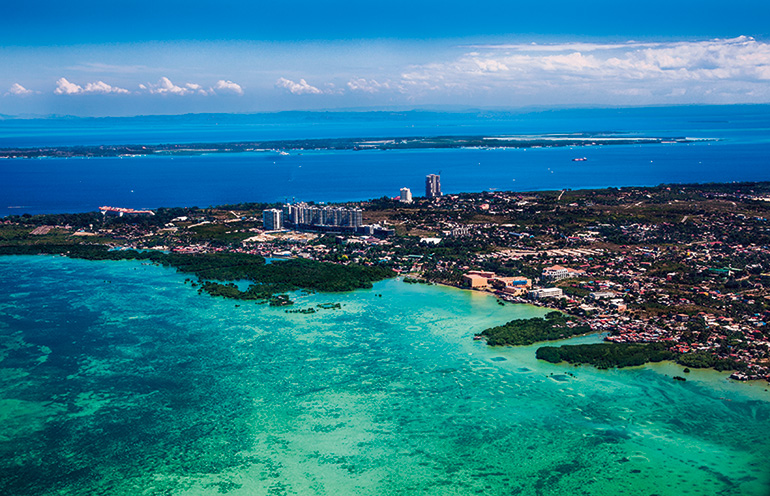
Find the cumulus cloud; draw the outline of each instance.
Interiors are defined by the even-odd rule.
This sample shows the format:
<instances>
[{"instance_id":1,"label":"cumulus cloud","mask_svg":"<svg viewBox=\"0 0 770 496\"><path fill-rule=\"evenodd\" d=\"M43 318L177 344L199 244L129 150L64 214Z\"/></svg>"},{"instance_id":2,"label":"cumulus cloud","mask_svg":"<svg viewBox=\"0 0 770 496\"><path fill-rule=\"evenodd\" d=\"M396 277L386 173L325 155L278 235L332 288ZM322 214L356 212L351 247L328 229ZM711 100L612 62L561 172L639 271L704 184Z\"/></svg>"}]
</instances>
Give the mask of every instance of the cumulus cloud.
<instances>
[{"instance_id":1,"label":"cumulus cloud","mask_svg":"<svg viewBox=\"0 0 770 496\"><path fill-rule=\"evenodd\" d=\"M175 84L168 78L164 76L159 79L158 83L154 84L148 83L139 85L140 89L147 91L151 94L169 95L186 95L203 92L203 94L207 94L203 88L196 84L188 83L183 86L179 86Z\"/></svg>"},{"instance_id":2,"label":"cumulus cloud","mask_svg":"<svg viewBox=\"0 0 770 496\"><path fill-rule=\"evenodd\" d=\"M130 92L128 90L123 88L112 86L102 81L98 81L93 83L87 83L83 90L84 93L97 93L106 94L110 93L123 94L127 94Z\"/></svg>"},{"instance_id":3,"label":"cumulus cloud","mask_svg":"<svg viewBox=\"0 0 770 496\"><path fill-rule=\"evenodd\" d=\"M201 85L194 83L185 83L185 88L190 90L192 92L196 93L200 95L207 95L210 93L204 89Z\"/></svg>"},{"instance_id":4,"label":"cumulus cloud","mask_svg":"<svg viewBox=\"0 0 770 496\"><path fill-rule=\"evenodd\" d=\"M391 89L391 85L388 81L381 83L373 79L357 78L347 82L347 87L352 91L359 91L372 94L377 93L383 90L387 90Z\"/></svg>"},{"instance_id":5,"label":"cumulus cloud","mask_svg":"<svg viewBox=\"0 0 770 496\"><path fill-rule=\"evenodd\" d=\"M91 82L87 83L84 87L77 84L73 83L62 77L56 82L57 86L53 93L60 95L94 94L108 94L112 93L117 94L127 94L130 92L123 88L112 86L102 81Z\"/></svg>"},{"instance_id":6,"label":"cumulus cloud","mask_svg":"<svg viewBox=\"0 0 770 496\"><path fill-rule=\"evenodd\" d=\"M322 94L323 92L318 88L307 83L305 79L301 79L297 82L281 77L276 82L276 86L287 89L291 93L296 95L309 94Z\"/></svg>"},{"instance_id":7,"label":"cumulus cloud","mask_svg":"<svg viewBox=\"0 0 770 496\"><path fill-rule=\"evenodd\" d=\"M234 93L238 95L243 95L242 87L238 84L228 80L219 80L214 87L214 90L218 91Z\"/></svg>"},{"instance_id":8,"label":"cumulus cloud","mask_svg":"<svg viewBox=\"0 0 770 496\"><path fill-rule=\"evenodd\" d=\"M56 83L57 86L53 93L60 95L65 94L70 95L75 94L79 94L83 92L83 88L76 84L70 82L65 78L61 77Z\"/></svg>"},{"instance_id":9,"label":"cumulus cloud","mask_svg":"<svg viewBox=\"0 0 770 496\"><path fill-rule=\"evenodd\" d=\"M34 92L33 90L29 90L18 83L14 83L9 89L6 95L24 96L33 94Z\"/></svg>"},{"instance_id":10,"label":"cumulus cloud","mask_svg":"<svg viewBox=\"0 0 770 496\"><path fill-rule=\"evenodd\" d=\"M735 38L687 42L629 43L609 44L567 43L551 45L508 45L478 46L454 59L413 67L403 72L400 84L412 91L442 91L471 93L481 91L547 91L572 92L585 90L599 96L606 94L623 95L640 95L640 83L652 95L667 97L687 96L692 98L714 94L734 94L739 100L749 95L762 95L770 100L770 45L745 36Z\"/></svg>"}]
</instances>

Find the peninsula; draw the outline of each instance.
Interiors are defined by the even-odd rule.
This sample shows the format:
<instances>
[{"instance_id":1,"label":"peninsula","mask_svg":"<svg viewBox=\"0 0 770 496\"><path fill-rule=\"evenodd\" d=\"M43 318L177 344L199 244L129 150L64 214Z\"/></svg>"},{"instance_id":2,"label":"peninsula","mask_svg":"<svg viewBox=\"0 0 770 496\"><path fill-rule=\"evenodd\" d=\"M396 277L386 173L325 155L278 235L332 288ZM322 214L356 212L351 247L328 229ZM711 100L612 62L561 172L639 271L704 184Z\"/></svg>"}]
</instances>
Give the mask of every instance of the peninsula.
<instances>
[{"instance_id":1,"label":"peninsula","mask_svg":"<svg viewBox=\"0 0 770 496\"><path fill-rule=\"evenodd\" d=\"M281 205L258 203L226 205L213 208L158 208L151 215L99 213L9 216L0 220L0 254L58 253L85 258L138 258L169 265L197 276L198 289L220 297L284 304L287 290L340 291L370 286L375 281L398 274L407 282L441 283L496 294L502 302L525 302L561 311L540 323L514 322L488 330L473 330L490 345L533 343L588 332L605 332L607 342L598 347L541 351L537 355L546 360L614 366L637 364L645 355L651 360L672 359L687 367L709 367L732 371L735 379L770 379L770 183L668 185L575 191L466 193L414 199L410 202L387 198L328 207L328 212L361 212L370 233L339 227L266 229L264 212L280 214ZM285 257L295 261L267 265L262 257ZM232 283L247 279L252 286L244 290Z\"/></svg>"}]
</instances>

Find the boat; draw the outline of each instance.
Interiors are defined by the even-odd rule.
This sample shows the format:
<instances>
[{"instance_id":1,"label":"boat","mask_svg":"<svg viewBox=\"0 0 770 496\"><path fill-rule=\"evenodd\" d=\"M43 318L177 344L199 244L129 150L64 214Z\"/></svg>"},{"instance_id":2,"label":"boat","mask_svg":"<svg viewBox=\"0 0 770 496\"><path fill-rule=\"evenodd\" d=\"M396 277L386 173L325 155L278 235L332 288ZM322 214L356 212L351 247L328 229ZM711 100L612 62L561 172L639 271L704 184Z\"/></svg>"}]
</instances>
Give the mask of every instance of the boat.
<instances>
[{"instance_id":1,"label":"boat","mask_svg":"<svg viewBox=\"0 0 770 496\"><path fill-rule=\"evenodd\" d=\"M572 161L575 162L580 162L589 160L585 157L581 157L577 158L573 158Z\"/></svg>"}]
</instances>

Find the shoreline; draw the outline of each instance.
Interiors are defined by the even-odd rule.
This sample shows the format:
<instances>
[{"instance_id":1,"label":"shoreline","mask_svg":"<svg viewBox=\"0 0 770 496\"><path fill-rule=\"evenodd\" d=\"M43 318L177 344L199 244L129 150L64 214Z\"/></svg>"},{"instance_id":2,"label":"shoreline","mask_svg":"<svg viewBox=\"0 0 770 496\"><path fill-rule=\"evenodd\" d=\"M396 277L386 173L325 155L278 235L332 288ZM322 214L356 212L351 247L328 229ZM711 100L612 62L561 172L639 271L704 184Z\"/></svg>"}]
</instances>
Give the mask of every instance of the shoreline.
<instances>
[{"instance_id":1,"label":"shoreline","mask_svg":"<svg viewBox=\"0 0 770 496\"><path fill-rule=\"evenodd\" d=\"M770 381L760 378L753 378L741 379L730 377L734 371L720 371L712 367L695 368L691 369L672 360L664 360L659 362L647 362L641 365L622 367L610 367L616 370L638 368L659 364L665 364L683 369L689 369L691 374L694 370L711 372L724 375L728 382L751 384L758 384L763 381L770 386ZM584 338L588 336L605 334L610 335L607 330L594 330L584 333L576 334L566 338L551 340L538 341L529 345L491 345L483 338L474 340L483 342L488 349L518 349L527 347L558 346L570 345L569 341L579 338ZM481 294L493 297L499 301L503 301L507 304L520 305L525 305L552 310L571 315L563 310L545 303L537 304L524 301L510 301L499 297L496 293L485 290L481 291L439 282L432 282L427 285L435 285L467 291L476 294ZM554 365L564 364L578 366L589 366L599 370L603 370L589 363L579 363L573 364L566 362L560 362ZM612 343L604 338L600 343ZM572 315L577 318L581 317Z\"/></svg>"},{"instance_id":2,"label":"shoreline","mask_svg":"<svg viewBox=\"0 0 770 496\"><path fill-rule=\"evenodd\" d=\"M599 185L595 186L556 189L552 188L534 188L518 190L512 189L503 191L495 189L492 193L506 193L522 195L555 193L565 191L576 193L599 192L613 189L618 190L638 188L683 187L704 187L716 185L729 185L735 187L748 187L753 185L770 184L770 180L746 180L748 181L729 182L709 181L697 183L689 182L665 182L654 184ZM48 211L31 214L29 215L36 216L98 213L98 206L91 210L79 210L75 209ZM367 203L378 199L373 197L365 198L360 197L337 200L321 201L317 203L336 204ZM196 208L196 205L186 205L172 204L174 205L136 206L132 208L155 210L159 209L186 208ZM450 191L446 192L441 196L460 195L477 195L491 192L488 190L480 191L460 191L456 192ZM253 203L274 204L281 203L281 200L272 201L240 202L234 199L234 203ZM24 215L21 213L0 214L0 219ZM30 208L30 206L9 205L1 208L14 209ZM86 161L89 157L72 157ZM230 205L229 204L211 206L217 208ZM60 157L50 157L56 159L68 159ZM101 158L112 158L110 157L97 157ZM173 159L172 155L167 158Z\"/></svg>"},{"instance_id":3,"label":"shoreline","mask_svg":"<svg viewBox=\"0 0 770 496\"><path fill-rule=\"evenodd\" d=\"M515 149L579 147L625 145L683 144L718 141L718 138L698 138L662 136L638 137L587 133L575 135L550 134L538 135L491 136L484 135L462 136L436 136L306 139L194 143L154 144L129 144L94 146L90 145L65 146L9 147L0 148L0 158L13 160L39 158L133 158L147 156L159 157L196 156L205 154L262 153L272 152L288 156L289 152L322 151L410 150L463 149Z\"/></svg>"},{"instance_id":4,"label":"shoreline","mask_svg":"<svg viewBox=\"0 0 770 496\"><path fill-rule=\"evenodd\" d=\"M514 271L530 277L537 287L555 284L542 274L548 266L563 263L585 267L574 282L557 283L565 288L566 300L514 298L493 290L473 291L494 296L496 300L563 312L579 318L595 331L609 330L620 338L607 339L632 343L660 342L666 344L667 355L684 366L734 370L736 380L765 378L766 355L750 343L761 342L766 277L755 270L741 279L753 292L742 300L728 283L728 272L741 272L754 257L765 256L762 247L742 249L738 260L720 259L731 253L721 239L737 225L747 233L763 231L770 183L713 184L694 191L672 191L664 186L637 191L611 189L579 192L556 191L523 199L520 195L497 192L486 195L449 196L407 208L386 198L364 206L374 222L400 220L409 227L445 229L446 247L439 252L408 233L392 240L358 237L350 241L341 235L294 246L295 240L264 238L255 245L250 232L263 232L258 211L270 205L249 204L183 211L159 209L154 216L138 221L114 221L95 215L67 218L11 218L3 223L9 241L4 253L68 250L100 257L99 248L83 239L68 237L85 234L102 236L92 241L123 244L135 248L167 249L180 254L205 253L207 257L240 257L284 250L290 240L295 257L347 265L347 261L392 268L404 278L428 279L445 287L470 289L462 283L465 271L486 270L501 282ZM566 239L561 233L539 232L533 217L545 207L567 219L594 214L590 221L575 221ZM687 244L686 251L668 249L670 240L690 240L687 229L716 225L706 241ZM629 227L600 223L608 215L642 205L646 197L649 201L634 214L640 219ZM514 343L584 331L571 325L569 331L532 328L526 339L492 340L496 343ZM531 219L516 231L537 233L539 240L510 231L506 215ZM636 363L656 353L640 349L633 360L601 360L600 366ZM244 299L243 291L211 283L212 294ZM697 278L705 289L696 293L680 284L680 277ZM713 339L696 341L688 331L692 325L701 326ZM689 201L694 199L709 209L694 222ZM486 246L491 228L498 247L523 248L524 252ZM671 221L657 231L647 224L661 216ZM731 212L740 201L743 209L725 223L721 212ZM722 342L729 338L745 344L730 352ZM657 292L677 305L668 310L657 301ZM563 356L600 351L596 348L588 350L562 350ZM693 269L706 254L718 260ZM498 217L489 219L490 203L497 203ZM744 306L722 308L725 297ZM467 216L469 223L455 223L454 214ZM647 239L659 248L649 249L638 243ZM746 305L755 305L759 308L744 316ZM625 356L628 350L621 347L610 352ZM564 238L582 249L565 247ZM663 214L657 205L668 199ZM434 210L444 215L427 218ZM712 268L731 263L730 269ZM533 260L518 261L532 254ZM630 280L643 282L632 287Z\"/></svg>"}]
</instances>

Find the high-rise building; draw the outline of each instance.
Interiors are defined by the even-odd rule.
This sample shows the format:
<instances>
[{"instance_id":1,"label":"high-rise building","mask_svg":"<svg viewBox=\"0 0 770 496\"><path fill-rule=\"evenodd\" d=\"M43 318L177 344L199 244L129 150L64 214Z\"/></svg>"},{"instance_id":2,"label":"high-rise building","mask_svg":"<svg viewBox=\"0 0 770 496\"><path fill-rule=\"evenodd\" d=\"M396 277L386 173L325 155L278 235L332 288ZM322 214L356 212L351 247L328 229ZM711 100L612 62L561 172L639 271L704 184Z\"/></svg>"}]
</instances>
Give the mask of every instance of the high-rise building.
<instances>
[{"instance_id":1,"label":"high-rise building","mask_svg":"<svg viewBox=\"0 0 770 496\"><path fill-rule=\"evenodd\" d=\"M426 176L425 187L426 194L424 195L428 198L435 198L441 196L440 176L435 174L431 174Z\"/></svg>"},{"instance_id":2,"label":"high-rise building","mask_svg":"<svg viewBox=\"0 0 770 496\"><path fill-rule=\"evenodd\" d=\"M288 204L283 206L282 217L284 221L283 225L290 224L297 226L334 226L359 227L363 224L362 217L362 210L358 208L352 208L325 206L315 206L304 203L290 205Z\"/></svg>"},{"instance_id":3,"label":"high-rise building","mask_svg":"<svg viewBox=\"0 0 770 496\"><path fill-rule=\"evenodd\" d=\"M282 227L282 220L283 214L282 210L276 209L268 209L263 211L263 219L264 229L269 231L280 230Z\"/></svg>"},{"instance_id":4,"label":"high-rise building","mask_svg":"<svg viewBox=\"0 0 770 496\"><path fill-rule=\"evenodd\" d=\"M400 202L407 203L412 203L412 194L409 188L404 187L400 189Z\"/></svg>"},{"instance_id":5,"label":"high-rise building","mask_svg":"<svg viewBox=\"0 0 770 496\"><path fill-rule=\"evenodd\" d=\"M363 222L362 217L362 210L359 208L350 209L350 221L349 226L357 228L362 226Z\"/></svg>"}]
</instances>

